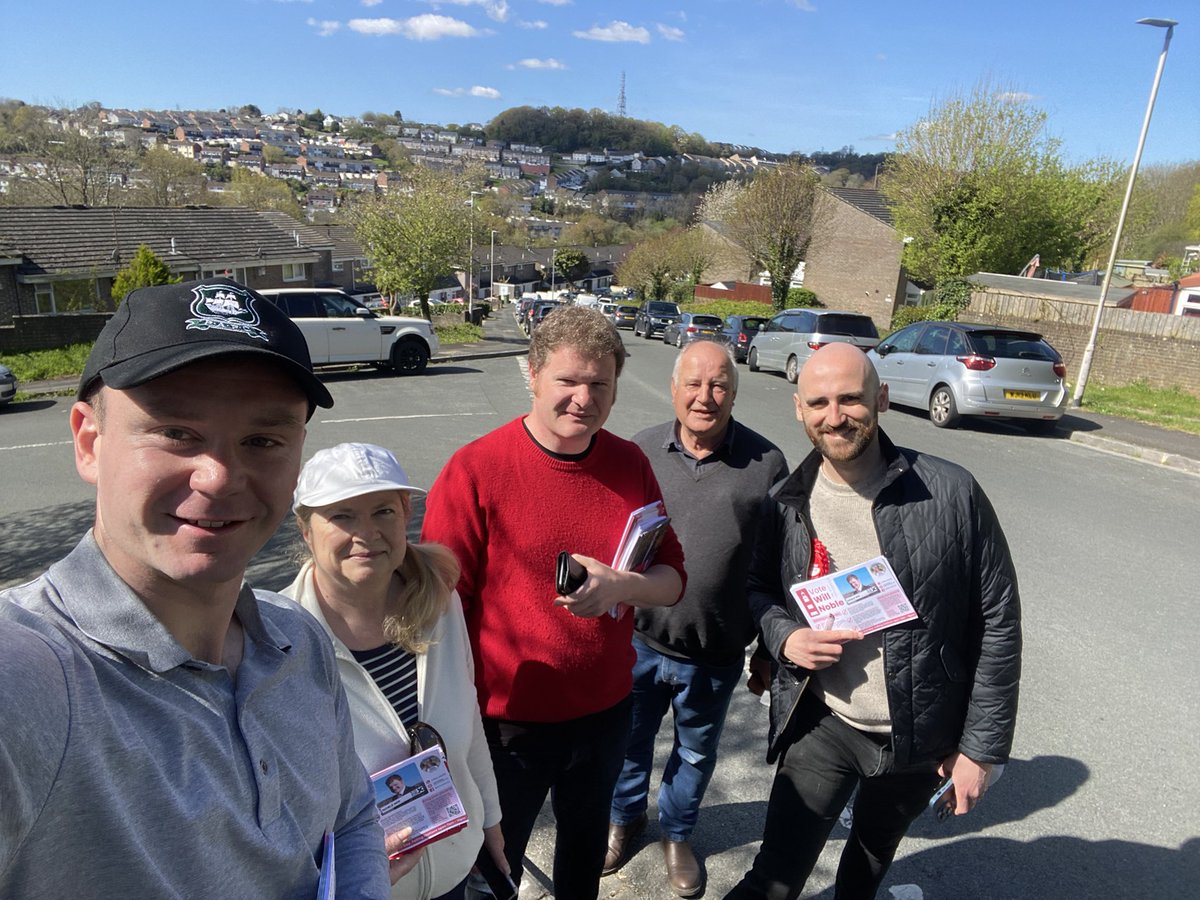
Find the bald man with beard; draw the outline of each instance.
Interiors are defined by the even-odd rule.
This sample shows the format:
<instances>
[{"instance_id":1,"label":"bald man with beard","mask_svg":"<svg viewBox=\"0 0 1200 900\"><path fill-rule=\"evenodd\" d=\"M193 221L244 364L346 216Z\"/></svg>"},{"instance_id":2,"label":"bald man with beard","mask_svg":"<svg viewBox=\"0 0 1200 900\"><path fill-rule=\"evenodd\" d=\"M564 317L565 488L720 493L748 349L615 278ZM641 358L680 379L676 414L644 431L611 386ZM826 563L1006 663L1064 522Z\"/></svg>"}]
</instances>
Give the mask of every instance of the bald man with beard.
<instances>
[{"instance_id":1,"label":"bald man with beard","mask_svg":"<svg viewBox=\"0 0 1200 900\"><path fill-rule=\"evenodd\" d=\"M1007 544L991 504L970 473L953 463L893 444L878 426L879 415L888 409L888 393L865 354L851 344L835 343L816 351L802 370L795 397L796 414L815 449L793 474L773 490L764 507L749 576L748 600L774 664L767 762L778 761L760 852L729 898L793 898L799 896L843 807L857 787L853 823L836 876L837 898L874 898L905 832L944 779L954 782L946 801L957 815L967 814L984 796L992 767L1007 761L1013 739L1020 670L1021 636L1017 582ZM868 637L854 630L818 631L809 628L790 597L788 587L809 578L857 565L880 554L886 556L919 617Z\"/></svg>"}]
</instances>

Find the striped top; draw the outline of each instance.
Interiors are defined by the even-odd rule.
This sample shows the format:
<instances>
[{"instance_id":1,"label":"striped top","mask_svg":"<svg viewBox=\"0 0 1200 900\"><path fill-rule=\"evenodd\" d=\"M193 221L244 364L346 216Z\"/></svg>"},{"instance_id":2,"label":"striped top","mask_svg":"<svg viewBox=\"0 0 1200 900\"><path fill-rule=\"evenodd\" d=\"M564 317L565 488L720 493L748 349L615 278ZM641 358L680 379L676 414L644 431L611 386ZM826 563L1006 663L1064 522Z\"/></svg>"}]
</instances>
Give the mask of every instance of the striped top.
<instances>
[{"instance_id":1,"label":"striped top","mask_svg":"<svg viewBox=\"0 0 1200 900\"><path fill-rule=\"evenodd\" d=\"M363 651L351 650L355 660L364 668L395 710L406 728L410 728L416 724L419 718L418 705L417 656L391 643L374 649Z\"/></svg>"}]
</instances>

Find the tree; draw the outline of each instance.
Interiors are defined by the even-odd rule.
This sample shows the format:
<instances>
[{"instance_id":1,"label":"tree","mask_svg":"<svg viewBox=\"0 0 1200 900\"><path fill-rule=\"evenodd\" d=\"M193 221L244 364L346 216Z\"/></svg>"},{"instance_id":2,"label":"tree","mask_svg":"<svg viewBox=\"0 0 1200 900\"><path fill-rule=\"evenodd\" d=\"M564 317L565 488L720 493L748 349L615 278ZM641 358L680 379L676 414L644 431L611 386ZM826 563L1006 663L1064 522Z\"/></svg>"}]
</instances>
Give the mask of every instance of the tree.
<instances>
[{"instance_id":1,"label":"tree","mask_svg":"<svg viewBox=\"0 0 1200 900\"><path fill-rule=\"evenodd\" d=\"M1047 115L1014 92L983 81L966 94L953 95L932 107L928 115L897 136L897 153L886 161L880 187L891 203L897 231L910 239L903 258L909 274L926 283L982 271L1016 273L1037 253L1044 265L1075 269L1095 258L1111 232L1119 190L1119 166L1103 159L1068 167L1060 158L1060 142L1046 134Z\"/></svg>"},{"instance_id":2,"label":"tree","mask_svg":"<svg viewBox=\"0 0 1200 900\"><path fill-rule=\"evenodd\" d=\"M143 158L137 174L137 186L134 190L134 202L138 205L154 207L178 207L198 202L205 194L204 166L179 154L162 147L157 147L148 151Z\"/></svg>"},{"instance_id":3,"label":"tree","mask_svg":"<svg viewBox=\"0 0 1200 900\"><path fill-rule=\"evenodd\" d=\"M118 302L134 289L156 285L175 284L183 281L181 276L173 275L165 263L146 244L140 244L129 264L114 277L112 288L112 298Z\"/></svg>"},{"instance_id":4,"label":"tree","mask_svg":"<svg viewBox=\"0 0 1200 900\"><path fill-rule=\"evenodd\" d=\"M577 280L587 274L591 268L591 261L580 249L568 247L555 251L554 256L554 266L557 272L557 277L566 282L573 290Z\"/></svg>"},{"instance_id":5,"label":"tree","mask_svg":"<svg viewBox=\"0 0 1200 900\"><path fill-rule=\"evenodd\" d=\"M661 234L636 244L618 268L617 277L621 285L635 288L646 300L661 300L665 298L674 280L675 262L672 257L674 239L672 234Z\"/></svg>"},{"instance_id":6,"label":"tree","mask_svg":"<svg viewBox=\"0 0 1200 900\"><path fill-rule=\"evenodd\" d=\"M701 207L701 217L721 222L729 237L744 250L756 267L767 271L771 280L773 305L777 310L785 308L792 275L805 256L815 230L819 226L818 201L821 181L811 168L799 162L790 162L777 168L759 173L745 188L727 183L711 189Z\"/></svg>"},{"instance_id":7,"label":"tree","mask_svg":"<svg viewBox=\"0 0 1200 900\"><path fill-rule=\"evenodd\" d=\"M407 185L390 189L386 195L368 198L355 204L349 213L357 236L370 259L376 283L382 292L392 295L413 295L420 301L422 316L430 319L429 296L437 281L459 269L468 252L471 221L467 202L474 183L464 174L415 168L409 175Z\"/></svg>"},{"instance_id":8,"label":"tree","mask_svg":"<svg viewBox=\"0 0 1200 900\"><path fill-rule=\"evenodd\" d=\"M117 189L116 184L123 180L129 169L128 161L122 152L111 147L102 138L94 138L75 132L52 132L42 128L30 135L30 149L43 164L41 173L23 180L25 201L31 205L70 205L107 206Z\"/></svg>"},{"instance_id":9,"label":"tree","mask_svg":"<svg viewBox=\"0 0 1200 900\"><path fill-rule=\"evenodd\" d=\"M624 223L603 217L593 212L587 212L578 221L564 229L561 237L562 243L581 246L607 246L627 242L632 232L629 226Z\"/></svg>"},{"instance_id":10,"label":"tree","mask_svg":"<svg viewBox=\"0 0 1200 900\"><path fill-rule=\"evenodd\" d=\"M239 168L232 170L230 182L225 192L219 195L223 204L229 206L245 207L258 210L274 210L284 212L298 220L302 220L302 212L288 183L245 169Z\"/></svg>"}]
</instances>

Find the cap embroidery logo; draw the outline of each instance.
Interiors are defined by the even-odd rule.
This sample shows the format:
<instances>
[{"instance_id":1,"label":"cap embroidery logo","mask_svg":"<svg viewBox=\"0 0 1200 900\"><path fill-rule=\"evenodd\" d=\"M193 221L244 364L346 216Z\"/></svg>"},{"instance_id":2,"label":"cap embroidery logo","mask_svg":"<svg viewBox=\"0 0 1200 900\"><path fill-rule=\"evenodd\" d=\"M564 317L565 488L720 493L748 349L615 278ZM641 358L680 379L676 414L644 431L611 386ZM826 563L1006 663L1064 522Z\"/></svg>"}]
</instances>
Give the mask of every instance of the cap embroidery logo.
<instances>
[{"instance_id":1,"label":"cap embroidery logo","mask_svg":"<svg viewBox=\"0 0 1200 900\"><path fill-rule=\"evenodd\" d=\"M216 329L239 333L265 342L269 342L269 335L259 327L260 317L255 307L255 298L246 292L224 285L200 285L192 289L194 297L190 308L195 317L186 320L186 329L204 331Z\"/></svg>"}]
</instances>

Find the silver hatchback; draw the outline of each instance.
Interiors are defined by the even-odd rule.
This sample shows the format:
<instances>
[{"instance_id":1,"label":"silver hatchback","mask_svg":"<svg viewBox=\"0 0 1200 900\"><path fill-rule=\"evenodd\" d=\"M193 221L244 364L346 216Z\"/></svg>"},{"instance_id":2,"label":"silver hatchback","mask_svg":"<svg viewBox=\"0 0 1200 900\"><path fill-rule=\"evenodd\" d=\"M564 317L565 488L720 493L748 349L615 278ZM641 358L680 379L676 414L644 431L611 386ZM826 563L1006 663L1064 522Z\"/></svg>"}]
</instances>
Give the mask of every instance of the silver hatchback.
<instances>
[{"instance_id":1,"label":"silver hatchback","mask_svg":"<svg viewBox=\"0 0 1200 900\"><path fill-rule=\"evenodd\" d=\"M880 342L873 319L861 313L833 310L798 308L784 310L772 317L752 339L747 356L749 371L770 370L783 371L788 381L795 384L800 370L813 352L828 343L839 342L853 343L865 352Z\"/></svg>"},{"instance_id":2,"label":"silver hatchback","mask_svg":"<svg viewBox=\"0 0 1200 900\"><path fill-rule=\"evenodd\" d=\"M882 382L887 384L891 403L928 409L931 422L938 427L951 427L964 415L1019 418L1036 428L1050 428L1063 415L1067 399L1066 368L1058 352L1037 333L988 325L933 321L914 323L890 335L868 354Z\"/></svg>"}]
</instances>

